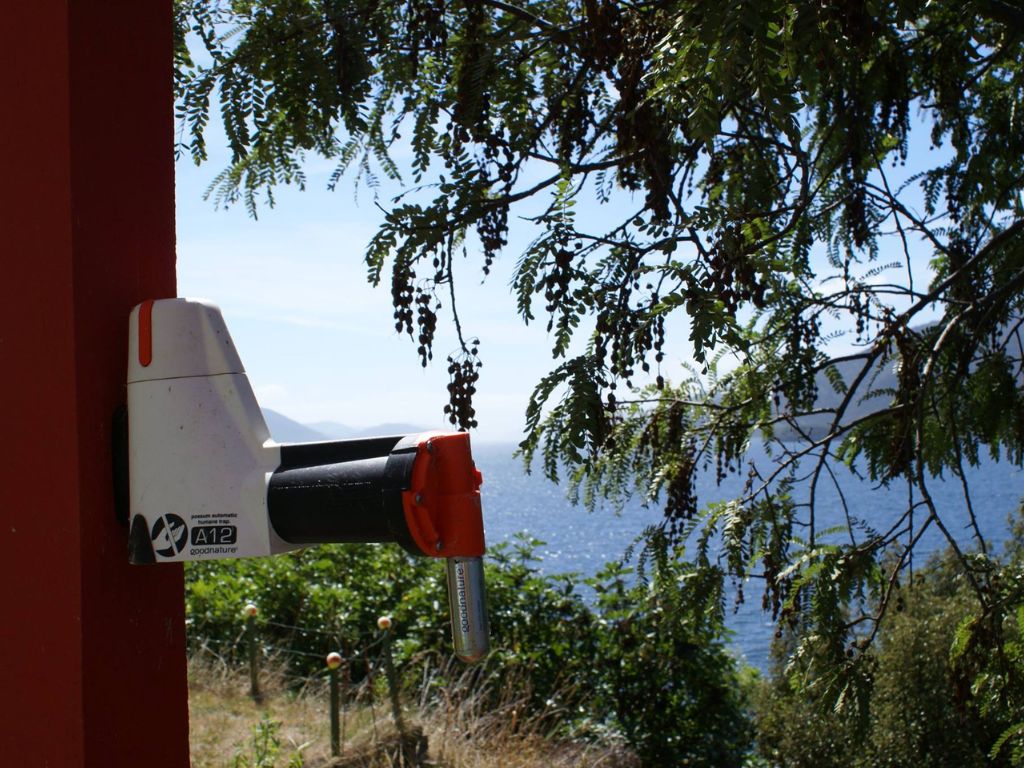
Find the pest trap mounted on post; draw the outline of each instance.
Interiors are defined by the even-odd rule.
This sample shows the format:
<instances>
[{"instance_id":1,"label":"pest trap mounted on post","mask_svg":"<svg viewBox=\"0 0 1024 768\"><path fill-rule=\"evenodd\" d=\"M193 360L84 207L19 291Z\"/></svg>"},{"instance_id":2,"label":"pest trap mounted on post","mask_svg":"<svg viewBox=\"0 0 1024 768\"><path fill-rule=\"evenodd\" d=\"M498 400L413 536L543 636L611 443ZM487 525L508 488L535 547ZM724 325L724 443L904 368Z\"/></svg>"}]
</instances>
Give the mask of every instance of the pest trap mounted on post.
<instances>
[{"instance_id":1,"label":"pest trap mounted on post","mask_svg":"<svg viewBox=\"0 0 1024 768\"><path fill-rule=\"evenodd\" d=\"M274 443L218 307L198 300L170 299L143 302L130 315L127 389L130 562L138 564L271 555L314 544L334 542L396 542L414 555L446 558L454 649L459 658L475 662L487 653L489 645L483 574L484 536L479 489L482 479L473 462L468 434L436 432L398 436L297 444Z\"/></svg>"}]
</instances>

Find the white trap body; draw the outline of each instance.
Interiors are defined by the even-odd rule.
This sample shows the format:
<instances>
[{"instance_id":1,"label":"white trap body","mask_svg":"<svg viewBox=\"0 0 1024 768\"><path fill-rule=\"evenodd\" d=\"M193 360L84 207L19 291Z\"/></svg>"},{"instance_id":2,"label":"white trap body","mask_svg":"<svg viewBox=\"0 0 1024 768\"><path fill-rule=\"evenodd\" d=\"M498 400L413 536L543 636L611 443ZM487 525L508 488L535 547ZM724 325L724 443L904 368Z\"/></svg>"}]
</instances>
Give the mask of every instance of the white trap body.
<instances>
[{"instance_id":1,"label":"white trap body","mask_svg":"<svg viewBox=\"0 0 1024 768\"><path fill-rule=\"evenodd\" d=\"M448 559L449 597L456 654L473 661L485 655L489 646L483 576L484 537L479 488L482 480L472 461L468 434L439 432L313 443L279 444L272 439L219 307L202 300L171 299L143 302L130 314L127 389L129 559L136 564L272 555L313 544L331 542L394 542L416 555Z\"/></svg>"}]
</instances>

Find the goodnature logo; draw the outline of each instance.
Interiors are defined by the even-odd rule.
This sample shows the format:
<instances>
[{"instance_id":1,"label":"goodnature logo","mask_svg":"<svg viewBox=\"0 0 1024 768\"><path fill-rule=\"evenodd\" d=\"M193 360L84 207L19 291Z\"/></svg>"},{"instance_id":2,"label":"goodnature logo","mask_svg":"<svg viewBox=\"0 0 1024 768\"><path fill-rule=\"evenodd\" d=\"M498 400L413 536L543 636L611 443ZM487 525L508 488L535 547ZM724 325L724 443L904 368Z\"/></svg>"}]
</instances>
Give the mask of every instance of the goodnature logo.
<instances>
[{"instance_id":1,"label":"goodnature logo","mask_svg":"<svg viewBox=\"0 0 1024 768\"><path fill-rule=\"evenodd\" d=\"M151 538L155 553L163 557L172 557L182 552L188 540L188 529L184 519L174 514L165 514L156 520L151 530Z\"/></svg>"},{"instance_id":2,"label":"goodnature logo","mask_svg":"<svg viewBox=\"0 0 1024 768\"><path fill-rule=\"evenodd\" d=\"M469 608L468 599L466 591L466 565L458 561L456 565L456 572L457 600L460 626L463 633L470 633Z\"/></svg>"}]
</instances>

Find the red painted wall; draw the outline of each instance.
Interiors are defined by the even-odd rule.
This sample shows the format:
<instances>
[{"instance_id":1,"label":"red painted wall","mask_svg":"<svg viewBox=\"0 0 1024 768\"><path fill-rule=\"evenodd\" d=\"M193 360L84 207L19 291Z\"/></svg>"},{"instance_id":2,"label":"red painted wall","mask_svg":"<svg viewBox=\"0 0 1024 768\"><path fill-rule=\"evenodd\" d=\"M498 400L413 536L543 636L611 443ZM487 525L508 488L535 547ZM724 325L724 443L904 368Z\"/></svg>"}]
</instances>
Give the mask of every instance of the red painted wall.
<instances>
[{"instance_id":1,"label":"red painted wall","mask_svg":"<svg viewBox=\"0 0 1024 768\"><path fill-rule=\"evenodd\" d=\"M5 430L0 462L0 763L22 766L188 766L182 575L179 567L129 567L126 556L127 531L114 520L110 477L110 416L124 397L127 313L141 299L175 295L171 77L171 3L167 0L37 0L6 4L0 31L0 82L3 94L0 139L4 172L0 176L0 402Z\"/></svg>"}]
</instances>

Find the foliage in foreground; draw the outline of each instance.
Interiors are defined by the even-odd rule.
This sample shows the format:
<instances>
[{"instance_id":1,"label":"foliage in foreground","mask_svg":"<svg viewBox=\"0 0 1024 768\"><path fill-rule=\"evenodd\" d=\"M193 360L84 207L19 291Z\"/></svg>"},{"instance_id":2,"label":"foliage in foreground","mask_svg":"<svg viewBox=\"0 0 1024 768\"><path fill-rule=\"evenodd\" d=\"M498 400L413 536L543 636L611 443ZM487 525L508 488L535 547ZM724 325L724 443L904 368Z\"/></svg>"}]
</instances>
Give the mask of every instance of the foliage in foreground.
<instances>
[{"instance_id":1,"label":"foliage in foreground","mask_svg":"<svg viewBox=\"0 0 1024 768\"><path fill-rule=\"evenodd\" d=\"M725 649L720 578L694 590L681 588L687 582L686 565L666 557L651 563L648 582L636 583L628 569L613 564L586 585L595 595L590 605L580 595L581 580L572 576L544 576L536 570L530 543L521 542L513 549L498 546L492 554L487 574L494 651L470 677L495 696L521 698L528 712L543 715L557 732L583 738L625 739L647 766L686 764L700 766L738 765L749 750L752 734L736 663ZM320 672L325 653L339 648L350 661L354 683L367 674L366 660L376 662L377 616L393 615L396 659L404 684L419 696L443 700L464 671L450 662L443 564L409 557L394 547L331 545L266 559L194 563L187 568L187 607L191 649L208 648L227 658L244 658L244 647L237 643L243 623L243 608L249 601L259 606L263 643L281 650L298 675Z\"/></svg>"},{"instance_id":2,"label":"foliage in foreground","mask_svg":"<svg viewBox=\"0 0 1024 768\"><path fill-rule=\"evenodd\" d=\"M1021 315L1024 308L1024 11L1015 0L938 0L619 3L608 0L236 0L178 0L177 78L183 151L202 163L210 113L217 101L232 158L210 189L217 203L243 201L252 210L280 184L305 184L303 162L311 153L337 162L332 188L348 169L375 189L382 177L399 188L365 254L371 280L390 282L396 328L413 339L423 365L432 358L434 334L446 304L460 341L448 361L451 423L471 428L480 348L458 321L456 275L472 251L486 274L508 241L510 221L523 214L534 226L512 278L523 322L547 319L554 361L526 410L525 454L540 456L552 476L567 465L592 499L638 492L665 505L664 533L681 541L695 526L727 547L726 567L736 579L763 578L766 605L783 627L796 613L819 643L802 650L836 701L855 702L867 669L857 663L881 629L923 533L936 530L951 548L978 607L971 644L1002 658L1003 588L995 578L965 471L987 452L1020 464L1024 450ZM821 530L820 505L845 462L881 485L904 486L907 504L892 515L848 508L842 531ZM694 478L707 465L749 477L745 490L730 504L703 511ZM979 557L969 557L932 491L939 474L963 479L962 504ZM747 447L760 436L772 447L770 460L749 461ZM705 580L722 563L701 555L690 558ZM392 157L408 149L413 161L401 169Z\"/></svg>"},{"instance_id":3,"label":"foliage in foreground","mask_svg":"<svg viewBox=\"0 0 1024 768\"><path fill-rule=\"evenodd\" d=\"M991 577L1005 586L1006 609L995 626L978 620L975 601L951 553L915 573L913 581L900 589L892 617L881 630L874 648L861 663L860 709L833 706L827 694L828 682L815 675L815 665L802 654L814 653L822 638L813 635L798 647L792 633L775 643L775 669L755 696L758 751L768 765L789 768L932 768L1024 765L1024 642L1024 560L1012 553ZM999 632L998 642L988 637L979 643L978 632ZM993 644L1004 649L998 655L987 652Z\"/></svg>"},{"instance_id":4,"label":"foliage in foreground","mask_svg":"<svg viewBox=\"0 0 1024 768\"><path fill-rule=\"evenodd\" d=\"M741 670L722 648L722 582L695 584L686 563L665 557L649 563L650 583L637 585L622 565L613 564L587 583L591 602L581 600L581 580L571 575L548 577L537 572L529 543L499 549L488 571L495 649L487 664L470 671L449 659L442 575L435 562L408 557L396 548L328 546L273 559L193 564L188 569L188 608L191 647L219 650L227 661L244 659L244 647L236 644L242 625L242 607L251 600L261 607L261 635L267 645L312 654L311 658L281 655L301 677L320 672L326 651L343 646L357 684L367 671L359 649L368 648L375 663L376 616L390 611L395 616L396 656L407 699L445 707L472 689L475 711L543 723L543 732L606 743L624 739L645 765L761 765L782 768L919 768L1024 766L1024 561L1017 529L1008 555L993 564L992 580L1002 585L1004 610L997 626L979 620L975 599L951 553L921 569L896 593L892 616L857 665L858 675L845 691L858 706L836 706L813 655L827 641L809 625L795 625L775 644L775 667L763 682ZM994 643L1004 649L999 655L987 652ZM978 635L995 631L999 642Z\"/></svg>"}]
</instances>

